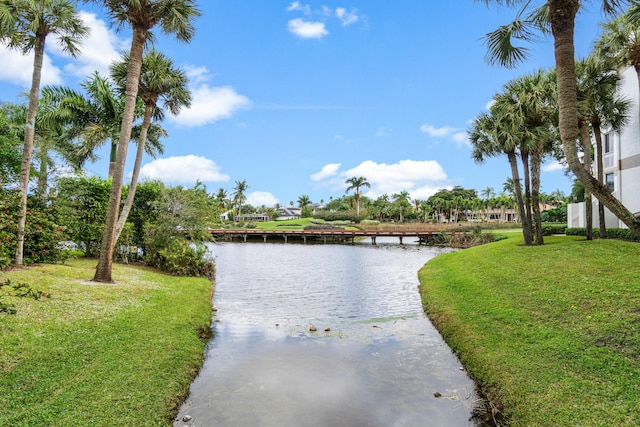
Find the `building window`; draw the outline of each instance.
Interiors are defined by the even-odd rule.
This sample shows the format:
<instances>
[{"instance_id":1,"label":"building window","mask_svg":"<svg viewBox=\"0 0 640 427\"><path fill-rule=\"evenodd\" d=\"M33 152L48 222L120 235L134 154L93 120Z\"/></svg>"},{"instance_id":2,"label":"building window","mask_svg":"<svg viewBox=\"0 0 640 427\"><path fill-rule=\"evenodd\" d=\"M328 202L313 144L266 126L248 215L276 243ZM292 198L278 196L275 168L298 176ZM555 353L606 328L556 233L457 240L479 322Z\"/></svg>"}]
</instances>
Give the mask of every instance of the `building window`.
<instances>
[{"instance_id":1,"label":"building window","mask_svg":"<svg viewBox=\"0 0 640 427\"><path fill-rule=\"evenodd\" d=\"M606 133L604 134L603 135L603 142L604 154L613 152L613 143L611 135L611 133Z\"/></svg>"},{"instance_id":2,"label":"building window","mask_svg":"<svg viewBox=\"0 0 640 427\"><path fill-rule=\"evenodd\" d=\"M613 192L615 188L614 183L614 174L612 173L607 173L605 176L605 183L611 192Z\"/></svg>"}]
</instances>

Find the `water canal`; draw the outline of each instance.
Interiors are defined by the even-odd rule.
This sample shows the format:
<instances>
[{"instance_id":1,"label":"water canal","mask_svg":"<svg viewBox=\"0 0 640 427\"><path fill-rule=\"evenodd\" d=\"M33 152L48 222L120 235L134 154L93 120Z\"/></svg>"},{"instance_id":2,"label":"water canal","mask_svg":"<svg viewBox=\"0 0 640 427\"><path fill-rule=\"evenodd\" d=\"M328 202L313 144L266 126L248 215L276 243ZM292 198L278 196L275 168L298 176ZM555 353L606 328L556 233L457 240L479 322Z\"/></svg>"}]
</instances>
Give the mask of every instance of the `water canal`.
<instances>
[{"instance_id":1,"label":"water canal","mask_svg":"<svg viewBox=\"0 0 640 427\"><path fill-rule=\"evenodd\" d=\"M175 426L263 426L296 427L353 426L477 426L471 415L477 401L474 385L423 312L418 291L417 272L430 258L449 250L408 244L400 245L392 238L388 244L320 245L244 243L221 243L210 245L217 267L213 325L214 338L209 343L203 368L191 387L189 397L180 410Z\"/></svg>"}]
</instances>

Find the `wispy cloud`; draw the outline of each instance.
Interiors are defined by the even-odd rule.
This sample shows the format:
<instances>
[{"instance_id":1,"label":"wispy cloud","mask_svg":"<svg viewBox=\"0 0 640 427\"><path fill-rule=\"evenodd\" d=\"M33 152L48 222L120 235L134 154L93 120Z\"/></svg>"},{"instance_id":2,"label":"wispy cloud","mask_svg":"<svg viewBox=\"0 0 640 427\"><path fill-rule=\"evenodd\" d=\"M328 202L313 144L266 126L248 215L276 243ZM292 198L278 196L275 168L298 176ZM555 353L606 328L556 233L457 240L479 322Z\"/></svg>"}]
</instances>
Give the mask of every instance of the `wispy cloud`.
<instances>
[{"instance_id":1,"label":"wispy cloud","mask_svg":"<svg viewBox=\"0 0 640 427\"><path fill-rule=\"evenodd\" d=\"M278 199L270 192L259 191L255 191L247 194L247 203L255 207L266 206L271 207L278 203Z\"/></svg>"},{"instance_id":2,"label":"wispy cloud","mask_svg":"<svg viewBox=\"0 0 640 427\"><path fill-rule=\"evenodd\" d=\"M420 127L420 131L434 138L445 138L455 142L458 147L470 146L470 141L469 143L467 132L455 127L447 126L440 127L438 128L430 124L425 124Z\"/></svg>"},{"instance_id":3,"label":"wispy cloud","mask_svg":"<svg viewBox=\"0 0 640 427\"><path fill-rule=\"evenodd\" d=\"M339 20L342 22L343 26L347 26L358 22L359 18L356 10L354 8L350 13L343 7L336 8L335 13Z\"/></svg>"}]
</instances>

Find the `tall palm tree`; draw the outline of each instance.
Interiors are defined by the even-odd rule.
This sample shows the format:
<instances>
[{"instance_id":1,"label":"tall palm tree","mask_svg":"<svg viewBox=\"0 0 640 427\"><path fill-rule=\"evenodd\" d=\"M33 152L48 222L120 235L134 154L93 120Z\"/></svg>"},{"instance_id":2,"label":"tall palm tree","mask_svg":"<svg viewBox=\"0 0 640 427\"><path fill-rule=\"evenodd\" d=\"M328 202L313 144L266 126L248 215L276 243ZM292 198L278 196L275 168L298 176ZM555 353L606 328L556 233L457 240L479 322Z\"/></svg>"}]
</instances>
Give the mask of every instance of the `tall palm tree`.
<instances>
[{"instance_id":1,"label":"tall palm tree","mask_svg":"<svg viewBox=\"0 0 640 427\"><path fill-rule=\"evenodd\" d=\"M526 48L513 46L512 39L531 40L535 30L540 29L553 35L556 67L559 116L559 128L563 150L569 168L588 190L617 217L634 232L640 235L640 218L636 218L620 201L613 196L607 187L585 170L579 156L576 142L579 138L577 90L575 60L574 32L576 16L584 2L561 0L547 0L536 10L529 12L527 8L532 4L531 0L483 0L487 4L493 3L509 6L525 3L513 23L503 26L487 35L488 55L489 62L496 63L509 67L513 67L526 58ZM602 9L607 14L615 14L626 2L622 0L601 0ZM628 14L631 21L636 23L640 21L640 4L633 2Z\"/></svg>"},{"instance_id":2,"label":"tall palm tree","mask_svg":"<svg viewBox=\"0 0 640 427\"><path fill-rule=\"evenodd\" d=\"M595 155L597 175L597 179L604 184L603 168L602 126L618 132L626 123L630 102L618 96L617 89L621 78L616 69L616 64L607 55L591 55L585 59L577 60L576 67L578 97L579 127L586 133L586 128L590 127L595 143ZM599 231L601 239L606 237L606 225L604 213L604 204L598 203L599 217ZM586 163L591 158L585 154L585 168L590 170ZM590 204L590 195L585 201ZM581 133L581 138L588 136ZM588 210L587 214L592 213Z\"/></svg>"},{"instance_id":3,"label":"tall palm tree","mask_svg":"<svg viewBox=\"0 0 640 427\"><path fill-rule=\"evenodd\" d=\"M346 180L344 184L350 184L345 191L345 193L354 190L354 197L356 204L356 214L359 215L360 211L360 201L361 195L360 188L365 187L370 188L370 184L365 177L353 177Z\"/></svg>"},{"instance_id":4,"label":"tall palm tree","mask_svg":"<svg viewBox=\"0 0 640 427\"><path fill-rule=\"evenodd\" d=\"M173 61L156 50L152 50L143 57L139 84L138 93L144 104L145 108L132 176L125 203L119 216L116 228L116 242L121 232L133 203L148 131L150 129L152 116L155 112L156 120L162 120L164 110L157 108L158 101L162 101L162 107L168 109L172 114L177 115L183 107L189 107L191 103L191 95L187 87L188 79L183 71L174 67ZM124 54L122 60L111 65L111 75L123 91L125 89L128 65L130 58L129 54Z\"/></svg>"},{"instance_id":5,"label":"tall palm tree","mask_svg":"<svg viewBox=\"0 0 640 427\"><path fill-rule=\"evenodd\" d=\"M132 29L132 37L126 83L126 97L124 113L122 119L111 192L109 201L100 257L93 280L101 282L112 282L112 262L116 231L125 165L129 140L130 140L142 64L143 52L149 36L149 31L158 25L164 33L175 35L178 40L189 42L195 31L193 21L200 13L195 4L195 0L84 0L105 6L107 12L112 20L121 25L129 25Z\"/></svg>"},{"instance_id":6,"label":"tall palm tree","mask_svg":"<svg viewBox=\"0 0 640 427\"><path fill-rule=\"evenodd\" d=\"M397 193L392 194L392 196L394 203L398 209L400 215L399 220L401 223L404 222L404 215L407 208L411 207L410 198L409 193L405 190L404 190Z\"/></svg>"},{"instance_id":7,"label":"tall palm tree","mask_svg":"<svg viewBox=\"0 0 640 427\"><path fill-rule=\"evenodd\" d=\"M245 193L249 187L246 182L246 179L241 181L236 181L233 194L233 199L236 204L238 208L238 216L242 216L242 207L245 201L246 201L246 197ZM293 205L293 202L290 203Z\"/></svg>"},{"instance_id":8,"label":"tall palm tree","mask_svg":"<svg viewBox=\"0 0 640 427\"><path fill-rule=\"evenodd\" d=\"M11 48L19 49L25 54L34 51L34 57L32 77L25 128L23 152L20 177L21 204L18 221L17 245L15 259L15 264L22 265L23 261L24 236L29 178L35 134L35 123L38 107L41 76L46 40L49 35L56 35L62 49L75 57L79 52L78 45L82 38L88 35L89 30L82 22L72 2L65 0L0 0L0 42L5 43Z\"/></svg>"},{"instance_id":9,"label":"tall palm tree","mask_svg":"<svg viewBox=\"0 0 640 427\"><path fill-rule=\"evenodd\" d=\"M517 151L519 142L517 131L514 127L510 116L502 111L498 104L494 103L489 113L484 112L474 119L471 127L468 132L470 141L472 145L472 157L476 163L484 163L487 158L494 157L501 154L506 154L511 168L513 188L523 231L525 245L532 245L533 238L531 225L526 214L519 169L517 159Z\"/></svg>"}]
</instances>

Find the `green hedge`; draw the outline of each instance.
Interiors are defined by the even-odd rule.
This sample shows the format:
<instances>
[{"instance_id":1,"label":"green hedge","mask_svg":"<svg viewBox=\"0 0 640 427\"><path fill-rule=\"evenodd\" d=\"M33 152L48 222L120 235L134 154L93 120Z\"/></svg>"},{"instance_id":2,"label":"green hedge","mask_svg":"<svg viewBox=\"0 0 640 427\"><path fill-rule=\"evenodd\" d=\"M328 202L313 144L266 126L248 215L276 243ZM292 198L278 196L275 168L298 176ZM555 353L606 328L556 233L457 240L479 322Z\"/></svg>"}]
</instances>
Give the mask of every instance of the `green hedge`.
<instances>
[{"instance_id":1,"label":"green hedge","mask_svg":"<svg viewBox=\"0 0 640 427\"><path fill-rule=\"evenodd\" d=\"M542 227L543 233L544 236L548 236L556 234L566 234L565 231L567 229L567 225L563 223L542 223Z\"/></svg>"},{"instance_id":2,"label":"green hedge","mask_svg":"<svg viewBox=\"0 0 640 427\"><path fill-rule=\"evenodd\" d=\"M628 229L624 228L607 228L607 238L624 240L631 241L640 241L640 237L632 231ZM586 236L586 228L567 228L565 232L566 235L581 236ZM594 228L593 233L596 238L599 236L599 228Z\"/></svg>"}]
</instances>

